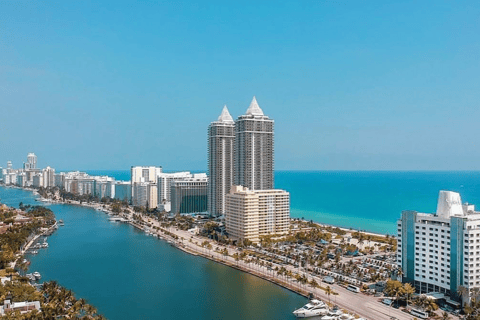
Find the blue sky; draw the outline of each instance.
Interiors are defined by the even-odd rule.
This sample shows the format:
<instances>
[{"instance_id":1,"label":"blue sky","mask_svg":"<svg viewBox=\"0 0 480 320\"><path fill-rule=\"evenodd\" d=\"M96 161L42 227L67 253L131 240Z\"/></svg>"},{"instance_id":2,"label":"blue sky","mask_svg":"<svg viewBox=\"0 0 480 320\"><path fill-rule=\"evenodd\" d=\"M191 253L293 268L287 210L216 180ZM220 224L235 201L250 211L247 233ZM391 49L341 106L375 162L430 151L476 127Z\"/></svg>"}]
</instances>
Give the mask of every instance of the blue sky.
<instances>
[{"instance_id":1,"label":"blue sky","mask_svg":"<svg viewBox=\"0 0 480 320\"><path fill-rule=\"evenodd\" d=\"M28 152L36 152L40 165L66 169L127 169L132 165L161 165L168 170L201 170L206 168L207 125L218 117L225 103L235 118L244 113L254 94L266 114L275 120L275 148L276 170L480 170L480 149L477 142L480 135L480 4L476 1L301 1L200 1L196 2L148 1L0 1L0 167L11 159L18 168Z\"/></svg>"}]
</instances>

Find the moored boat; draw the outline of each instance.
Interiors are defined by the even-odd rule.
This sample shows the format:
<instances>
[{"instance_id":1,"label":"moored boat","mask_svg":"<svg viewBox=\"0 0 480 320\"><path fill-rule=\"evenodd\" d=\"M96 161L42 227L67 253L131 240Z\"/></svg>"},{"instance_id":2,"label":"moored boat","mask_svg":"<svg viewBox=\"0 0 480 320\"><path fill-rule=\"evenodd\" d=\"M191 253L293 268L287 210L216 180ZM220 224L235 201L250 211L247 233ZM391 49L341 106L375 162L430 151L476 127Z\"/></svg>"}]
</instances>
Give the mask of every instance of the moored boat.
<instances>
[{"instance_id":1,"label":"moored boat","mask_svg":"<svg viewBox=\"0 0 480 320\"><path fill-rule=\"evenodd\" d=\"M303 307L293 311L293 314L298 318L308 318L317 317L328 314L328 306L323 302L319 300L315 299L313 299Z\"/></svg>"}]
</instances>

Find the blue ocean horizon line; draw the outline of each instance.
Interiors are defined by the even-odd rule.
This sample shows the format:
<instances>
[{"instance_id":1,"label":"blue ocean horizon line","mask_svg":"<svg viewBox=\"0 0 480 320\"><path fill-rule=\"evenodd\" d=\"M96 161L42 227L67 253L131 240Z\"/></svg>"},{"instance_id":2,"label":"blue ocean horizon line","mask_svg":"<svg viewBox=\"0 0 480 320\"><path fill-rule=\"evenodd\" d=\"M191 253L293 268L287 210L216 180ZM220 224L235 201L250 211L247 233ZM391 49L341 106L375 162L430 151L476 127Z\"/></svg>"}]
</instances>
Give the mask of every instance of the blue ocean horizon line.
<instances>
[{"instance_id":1,"label":"blue ocean horizon line","mask_svg":"<svg viewBox=\"0 0 480 320\"><path fill-rule=\"evenodd\" d=\"M286 190L291 194L291 217L312 220L319 223L369 231L384 234L396 234L396 222L403 210L413 210L426 213L432 213L436 211L438 194L440 190L447 190L459 192L464 202L480 205L480 171L361 171L324 170L320 171L296 170L276 170L275 175L275 188ZM130 170L83 170L87 173L97 175L109 175L118 180L130 180Z\"/></svg>"}]
</instances>

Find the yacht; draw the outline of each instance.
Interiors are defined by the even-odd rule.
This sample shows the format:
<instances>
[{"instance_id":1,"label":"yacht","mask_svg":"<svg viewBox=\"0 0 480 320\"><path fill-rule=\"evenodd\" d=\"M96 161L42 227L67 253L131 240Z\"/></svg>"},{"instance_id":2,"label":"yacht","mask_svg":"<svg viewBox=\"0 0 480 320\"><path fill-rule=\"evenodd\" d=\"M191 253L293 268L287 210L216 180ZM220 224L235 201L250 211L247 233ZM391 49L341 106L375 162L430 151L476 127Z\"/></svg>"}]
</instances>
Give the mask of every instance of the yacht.
<instances>
[{"instance_id":1,"label":"yacht","mask_svg":"<svg viewBox=\"0 0 480 320\"><path fill-rule=\"evenodd\" d=\"M36 280L37 280L41 279L41 276L39 272L34 272L32 275L34 276Z\"/></svg>"},{"instance_id":2,"label":"yacht","mask_svg":"<svg viewBox=\"0 0 480 320\"><path fill-rule=\"evenodd\" d=\"M333 310L329 312L328 313L329 316L339 317L343 315L343 312L342 311L337 309L338 310Z\"/></svg>"},{"instance_id":3,"label":"yacht","mask_svg":"<svg viewBox=\"0 0 480 320\"><path fill-rule=\"evenodd\" d=\"M324 315L328 313L328 306L323 302L319 300L313 299L307 304L301 308L297 309L292 313L298 318L307 318L316 317Z\"/></svg>"},{"instance_id":4,"label":"yacht","mask_svg":"<svg viewBox=\"0 0 480 320\"><path fill-rule=\"evenodd\" d=\"M58 222L58 225L63 226L64 226L64 221L60 219Z\"/></svg>"}]
</instances>

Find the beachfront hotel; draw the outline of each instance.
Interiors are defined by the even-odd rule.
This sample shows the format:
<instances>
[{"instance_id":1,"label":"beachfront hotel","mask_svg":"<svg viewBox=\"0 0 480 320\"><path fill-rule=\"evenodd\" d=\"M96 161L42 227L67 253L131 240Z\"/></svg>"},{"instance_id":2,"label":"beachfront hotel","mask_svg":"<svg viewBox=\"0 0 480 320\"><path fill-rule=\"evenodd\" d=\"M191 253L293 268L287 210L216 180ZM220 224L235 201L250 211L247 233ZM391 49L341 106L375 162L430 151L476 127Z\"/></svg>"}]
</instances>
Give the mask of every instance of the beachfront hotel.
<instances>
[{"instance_id":1,"label":"beachfront hotel","mask_svg":"<svg viewBox=\"0 0 480 320\"><path fill-rule=\"evenodd\" d=\"M265 190L251 190L242 186L233 186L230 192L226 197L226 211L225 220L226 230L230 238L238 240L241 239L247 239L253 242L259 242L260 236L267 235L283 235L287 234L289 229L290 209L290 194L283 190L277 190L273 189Z\"/></svg>"},{"instance_id":2,"label":"beachfront hotel","mask_svg":"<svg viewBox=\"0 0 480 320\"><path fill-rule=\"evenodd\" d=\"M196 174L193 174L192 177L179 180L175 180L171 182L171 214L181 214L192 213L207 212L208 176L204 173L200 173Z\"/></svg>"},{"instance_id":3,"label":"beachfront hotel","mask_svg":"<svg viewBox=\"0 0 480 320\"><path fill-rule=\"evenodd\" d=\"M233 161L235 133L235 124L226 106L225 105L217 121L212 122L208 129L208 173L209 177L208 198L208 212L214 216L220 216L225 214L225 198L230 189L233 184Z\"/></svg>"},{"instance_id":4,"label":"beachfront hotel","mask_svg":"<svg viewBox=\"0 0 480 320\"><path fill-rule=\"evenodd\" d=\"M440 190L436 213L429 214L412 211L403 211L401 218L397 221L398 233L397 263L403 272L403 281L414 284L417 293L439 292L451 297L456 297L460 286L470 289L480 286L480 212L474 210L474 206L469 204L462 204L460 194L453 192Z\"/></svg>"},{"instance_id":5,"label":"beachfront hotel","mask_svg":"<svg viewBox=\"0 0 480 320\"><path fill-rule=\"evenodd\" d=\"M274 121L264 114L257 102L255 96L245 114L241 116L235 121L235 138L234 161L234 184L243 186L253 190L265 190L274 188Z\"/></svg>"}]
</instances>

